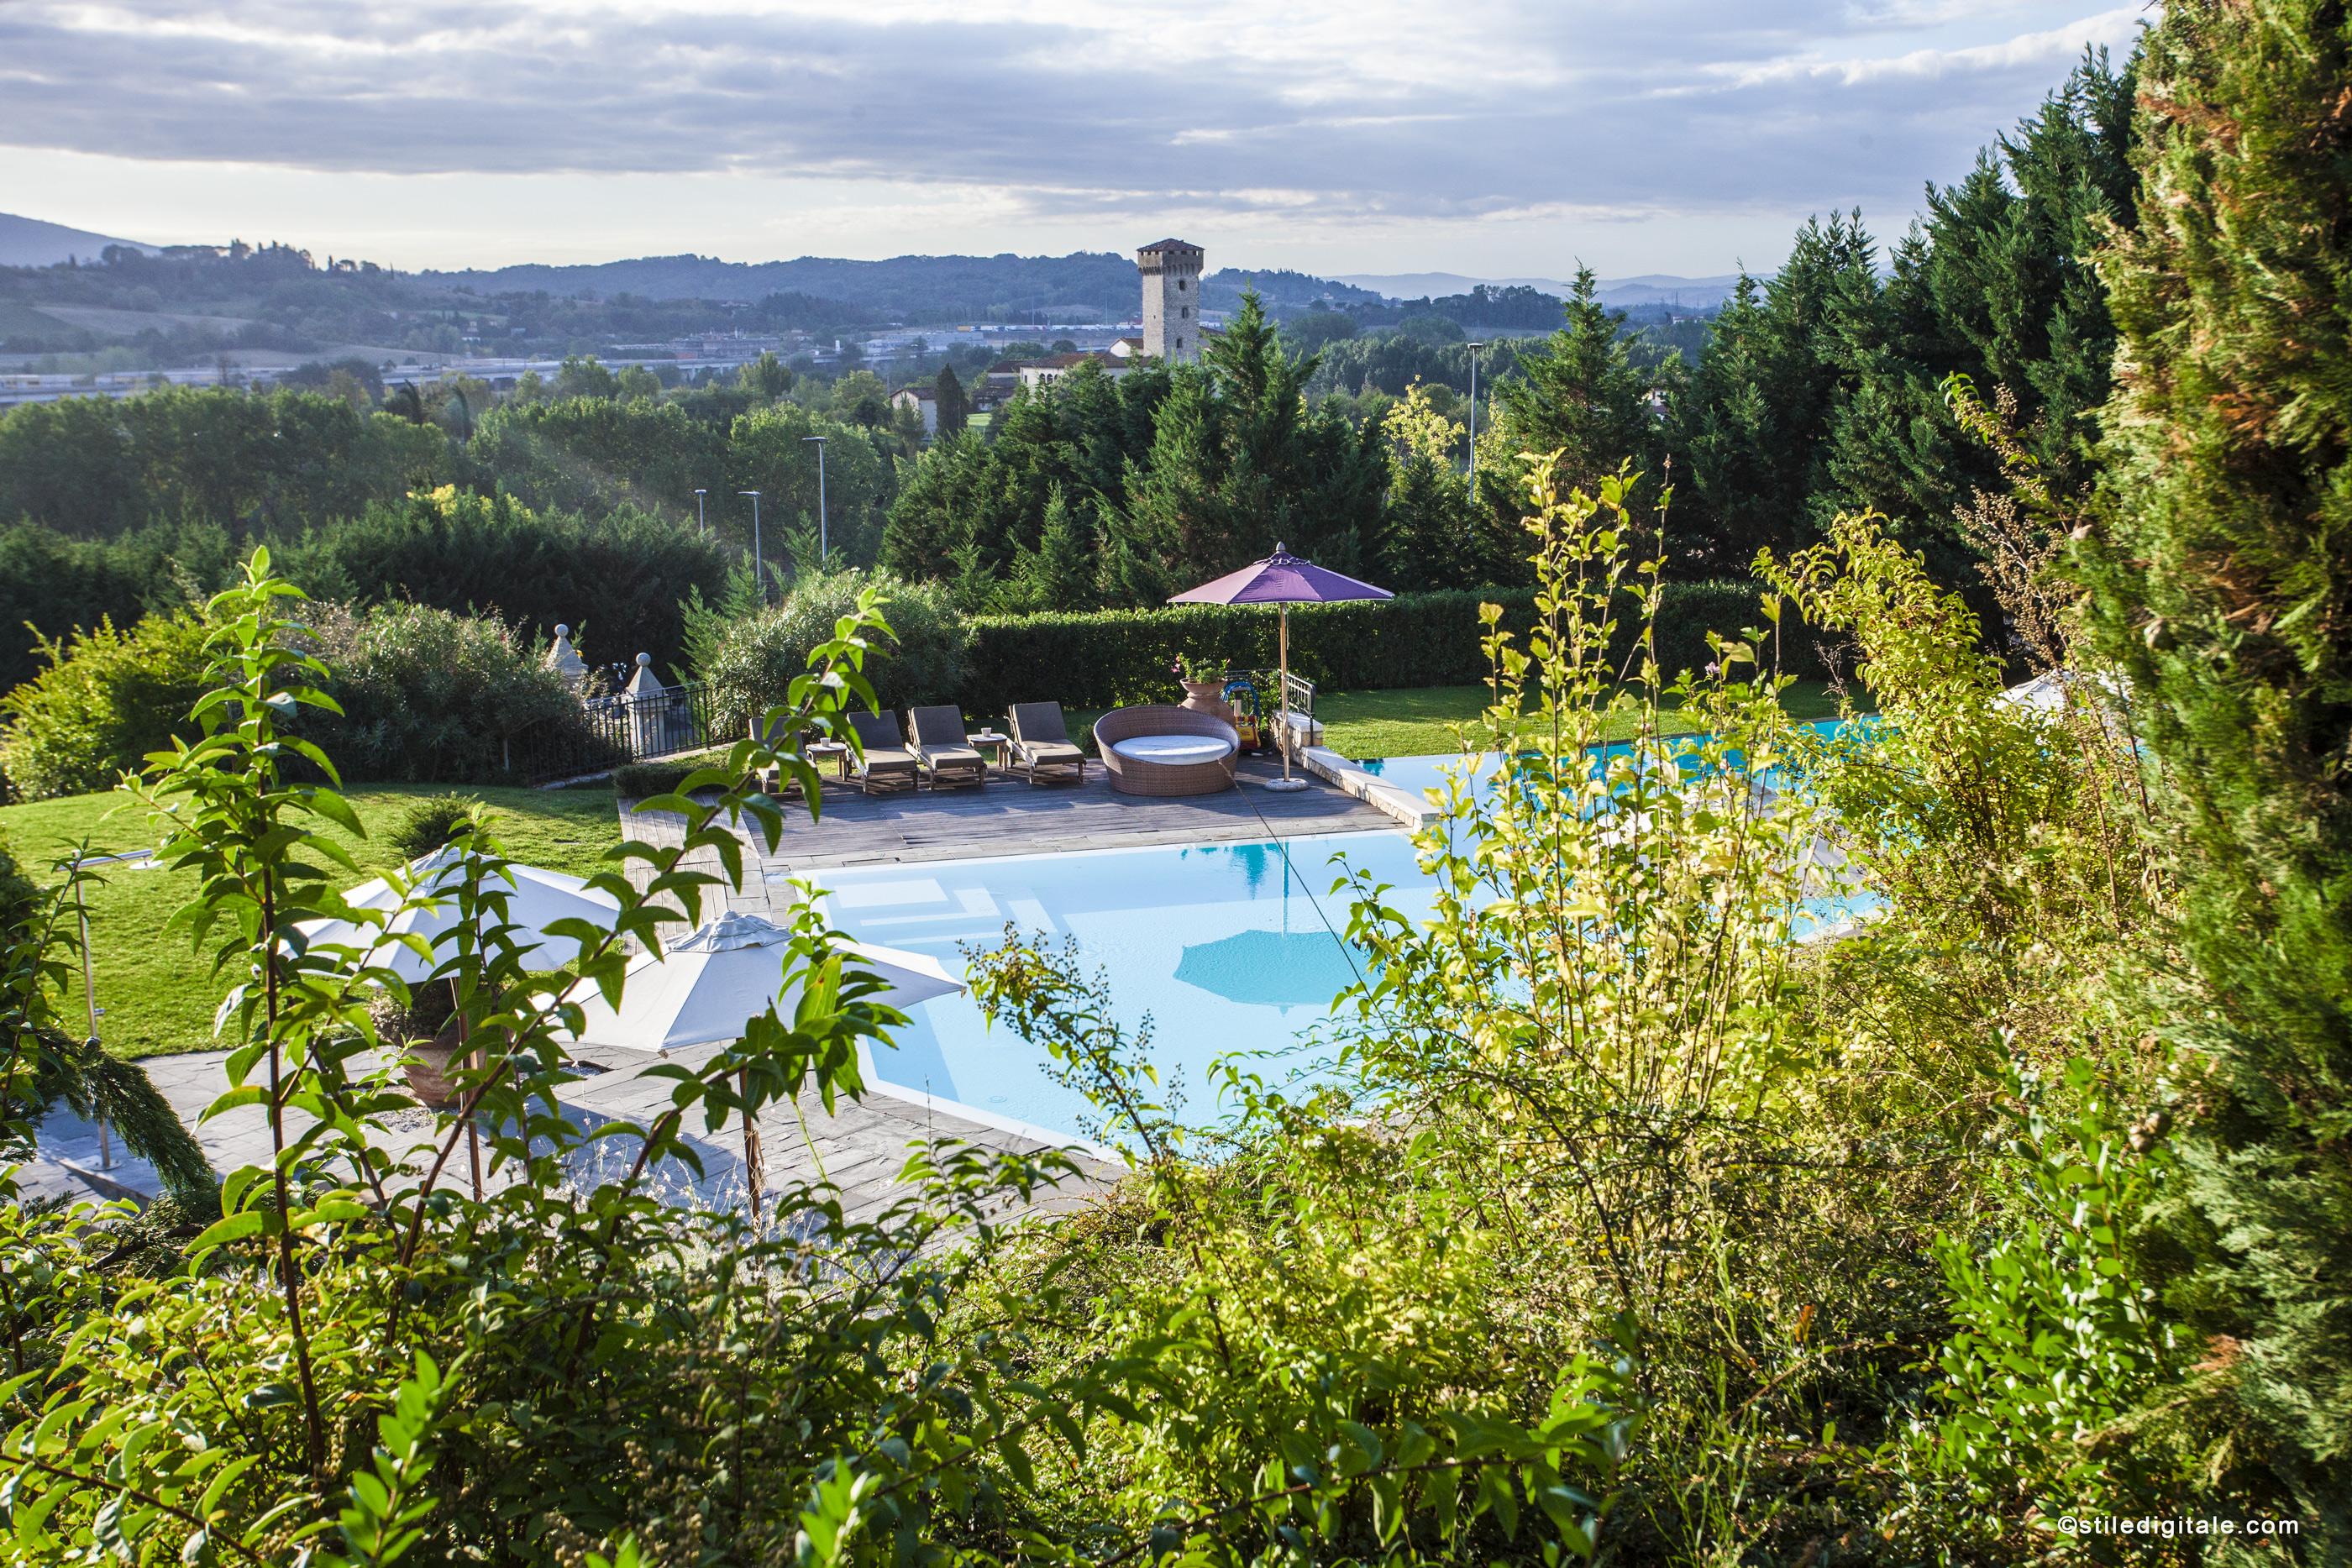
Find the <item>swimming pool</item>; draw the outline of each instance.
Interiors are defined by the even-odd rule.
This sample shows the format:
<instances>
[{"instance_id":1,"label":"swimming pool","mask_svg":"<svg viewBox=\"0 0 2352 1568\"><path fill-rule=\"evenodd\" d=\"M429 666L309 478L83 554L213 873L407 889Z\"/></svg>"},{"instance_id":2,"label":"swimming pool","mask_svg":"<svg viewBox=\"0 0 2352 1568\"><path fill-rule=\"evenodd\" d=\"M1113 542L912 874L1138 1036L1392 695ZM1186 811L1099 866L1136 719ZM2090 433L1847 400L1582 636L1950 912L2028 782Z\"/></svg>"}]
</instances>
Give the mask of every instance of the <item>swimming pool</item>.
<instances>
[{"instance_id":1,"label":"swimming pool","mask_svg":"<svg viewBox=\"0 0 2352 1568\"><path fill-rule=\"evenodd\" d=\"M835 871L822 873L832 923L852 937L930 953L956 975L965 971L964 945L995 946L1008 922L1055 945L1074 936L1087 968L1108 971L1118 1020L1132 1028L1148 1013L1157 1027L1150 1055L1164 1087L1180 1082L1188 1097L1179 1119L1195 1126L1223 1120L1208 1069L1217 1058L1253 1051L1278 1057L1260 1068L1269 1079L1315 1069L1297 1037L1328 1016L1331 998L1356 978L1360 957L1333 933L1346 928L1347 901L1328 892L1343 870L1333 856L1396 885L1395 906L1425 919L1433 904L1402 832L1370 831L1236 843L1109 851ZM1045 1051L1006 1029L988 1030L974 1000L953 996L917 1006L894 1046L874 1050L874 1075L886 1086L992 1124L1056 1139L1094 1136L1090 1109L1079 1091L1054 1081Z\"/></svg>"},{"instance_id":2,"label":"swimming pool","mask_svg":"<svg viewBox=\"0 0 2352 1568\"><path fill-rule=\"evenodd\" d=\"M1266 1059L1250 1065L1269 1082L1312 1076L1322 1063L1318 1042L1299 1039L1329 1018L1332 997L1358 978L1364 957L1334 935L1347 926L1348 897L1328 891L1344 871L1360 868L1391 887L1387 902L1418 921L1433 914L1433 892L1404 832L1376 831L1235 843L1093 852L838 870L821 873L831 923L853 938L933 954L953 975L965 973L964 946L994 947L1008 923L1056 946L1073 937L1087 972L1107 971L1116 1018L1130 1030L1149 1015L1156 1027L1149 1056L1165 1089L1181 1086L1178 1120L1200 1127L1225 1120L1211 1069L1217 1059L1255 1053ZM960 995L915 1006L894 1044L872 1051L871 1075L885 1091L932 1103L943 1112L1054 1141L1100 1138L1097 1114L1077 1089L1056 1081L1046 1051L1005 1028L989 1029L971 998ZM1801 913L1799 936L1851 919L1874 901L1860 897L1814 899ZM1410 758L1434 769L1454 758Z\"/></svg>"},{"instance_id":3,"label":"swimming pool","mask_svg":"<svg viewBox=\"0 0 2352 1568\"><path fill-rule=\"evenodd\" d=\"M1417 795L1430 789L1443 789L1447 778L1461 776L1467 766L1471 783L1481 791L1490 789L1498 772L1499 753L1485 752L1465 755L1454 754L1423 755L1359 760L1353 765L1385 782ZM1825 738L1835 735L1847 721L1832 718L1811 722L1804 727ZM1632 749L1631 742L1614 742L1597 749L1601 758L1628 755ZM1852 721L1866 729L1874 719L1866 716ZM1695 736L1667 739L1687 738L1695 742L1704 737Z\"/></svg>"}]
</instances>

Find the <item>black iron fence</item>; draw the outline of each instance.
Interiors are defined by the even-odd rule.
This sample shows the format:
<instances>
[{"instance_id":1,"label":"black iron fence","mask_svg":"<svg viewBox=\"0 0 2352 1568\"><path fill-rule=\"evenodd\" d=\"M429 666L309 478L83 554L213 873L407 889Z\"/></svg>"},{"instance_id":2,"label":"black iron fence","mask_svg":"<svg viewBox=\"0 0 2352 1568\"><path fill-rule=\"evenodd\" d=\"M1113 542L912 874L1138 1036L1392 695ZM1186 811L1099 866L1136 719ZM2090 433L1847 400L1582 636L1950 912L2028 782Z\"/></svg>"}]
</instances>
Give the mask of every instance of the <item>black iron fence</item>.
<instances>
[{"instance_id":1,"label":"black iron fence","mask_svg":"<svg viewBox=\"0 0 2352 1568\"><path fill-rule=\"evenodd\" d=\"M590 700L583 706L582 722L537 725L508 738L504 752L506 770L516 783L534 784L607 771L623 764L701 749L714 743L712 701L705 685L692 682L637 697L625 693Z\"/></svg>"}]
</instances>

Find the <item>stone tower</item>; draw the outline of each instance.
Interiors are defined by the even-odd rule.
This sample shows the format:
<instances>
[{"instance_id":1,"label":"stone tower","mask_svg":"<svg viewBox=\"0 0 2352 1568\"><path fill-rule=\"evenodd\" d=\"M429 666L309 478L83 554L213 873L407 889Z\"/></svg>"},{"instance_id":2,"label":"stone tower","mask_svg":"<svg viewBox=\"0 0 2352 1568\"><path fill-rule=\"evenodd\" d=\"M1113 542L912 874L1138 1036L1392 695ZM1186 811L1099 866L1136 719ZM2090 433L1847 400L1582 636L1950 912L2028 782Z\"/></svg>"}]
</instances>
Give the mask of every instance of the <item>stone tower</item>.
<instances>
[{"instance_id":1,"label":"stone tower","mask_svg":"<svg viewBox=\"0 0 2352 1568\"><path fill-rule=\"evenodd\" d=\"M1170 365L1198 361L1201 348L1200 289L1204 253L1201 247L1171 237L1143 247L1137 253L1142 285L1142 353Z\"/></svg>"}]
</instances>

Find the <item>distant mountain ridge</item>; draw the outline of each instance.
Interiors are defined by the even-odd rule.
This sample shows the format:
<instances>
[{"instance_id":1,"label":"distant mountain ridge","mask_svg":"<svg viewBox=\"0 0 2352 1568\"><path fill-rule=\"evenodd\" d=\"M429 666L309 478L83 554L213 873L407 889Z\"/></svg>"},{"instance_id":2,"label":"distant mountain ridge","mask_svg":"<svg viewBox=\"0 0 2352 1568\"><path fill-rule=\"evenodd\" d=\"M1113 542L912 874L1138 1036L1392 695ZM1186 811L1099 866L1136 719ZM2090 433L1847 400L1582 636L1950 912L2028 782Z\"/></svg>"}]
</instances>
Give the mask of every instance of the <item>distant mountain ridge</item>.
<instances>
[{"instance_id":1,"label":"distant mountain ridge","mask_svg":"<svg viewBox=\"0 0 2352 1568\"><path fill-rule=\"evenodd\" d=\"M1063 256L905 256L879 260L810 257L760 263L729 262L694 255L569 265L522 264L499 268L423 272L417 276L429 283L486 294L545 291L552 295L637 296L653 299L688 298L752 303L781 294L833 302L873 317L938 322L1034 313L1044 319L1129 319L1140 308L1138 273L1132 257L1122 254L1077 252ZM1285 270L1225 268L1205 279L1206 299L1213 308L1235 303L1244 287L1255 287L1272 306L1304 305L1315 298L1371 302L1373 295L1340 283Z\"/></svg>"},{"instance_id":2,"label":"distant mountain ridge","mask_svg":"<svg viewBox=\"0 0 2352 1568\"><path fill-rule=\"evenodd\" d=\"M151 253L159 247L16 214L0 214L0 267L49 267L70 260L96 261L109 246L122 246Z\"/></svg>"},{"instance_id":3,"label":"distant mountain ridge","mask_svg":"<svg viewBox=\"0 0 2352 1568\"><path fill-rule=\"evenodd\" d=\"M1389 275L1344 274L1330 279L1394 299L1440 298L1465 293L1482 283L1492 288L1524 287L1564 298L1573 287L1568 280L1531 277L1475 277L1444 271ZM1653 274L1623 278L1597 280L1596 295L1601 302L1616 308L1675 303L1700 308L1717 304L1729 297L1738 283L1738 274L1697 277Z\"/></svg>"}]
</instances>

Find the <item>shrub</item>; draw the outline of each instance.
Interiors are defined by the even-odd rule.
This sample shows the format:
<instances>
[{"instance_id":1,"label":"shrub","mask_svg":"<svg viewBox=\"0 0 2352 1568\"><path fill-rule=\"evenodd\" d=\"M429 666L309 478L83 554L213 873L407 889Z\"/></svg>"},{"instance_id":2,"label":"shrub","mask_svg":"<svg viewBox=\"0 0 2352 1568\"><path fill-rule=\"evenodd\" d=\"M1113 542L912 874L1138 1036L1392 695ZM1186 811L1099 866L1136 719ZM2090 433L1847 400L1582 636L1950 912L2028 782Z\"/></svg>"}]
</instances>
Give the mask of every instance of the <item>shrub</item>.
<instances>
[{"instance_id":1,"label":"shrub","mask_svg":"<svg viewBox=\"0 0 2352 1568\"><path fill-rule=\"evenodd\" d=\"M690 592L707 598L725 591L727 555L719 543L629 505L593 519L568 512L538 513L503 495L487 496L444 486L411 494L397 505L373 504L363 515L313 530L290 549L273 549L291 576L317 597L367 601L411 601L466 613L496 613L532 636L549 634L557 623L570 624L585 656L602 665L621 663L649 651L665 668L677 664L684 650L683 606Z\"/></svg>"},{"instance_id":2,"label":"shrub","mask_svg":"<svg viewBox=\"0 0 2352 1568\"><path fill-rule=\"evenodd\" d=\"M395 816L383 834L383 842L411 860L438 852L469 829L475 815L485 804L478 797L443 794L413 801Z\"/></svg>"},{"instance_id":3,"label":"shrub","mask_svg":"<svg viewBox=\"0 0 2352 1568\"><path fill-rule=\"evenodd\" d=\"M928 702L953 700L967 683L969 632L944 584L905 582L892 576L852 570L802 578L783 603L738 622L725 632L708 677L719 736L730 737L744 734L750 717L783 700L793 678L806 673L809 652L833 637L837 620L855 612L860 591L872 585L888 595L883 612L892 630L867 666L879 705L887 711Z\"/></svg>"},{"instance_id":4,"label":"shrub","mask_svg":"<svg viewBox=\"0 0 2352 1568\"><path fill-rule=\"evenodd\" d=\"M692 772L703 768L724 765L728 753L715 748L689 756L652 762L625 764L613 770L612 780L616 796L637 800L671 791Z\"/></svg>"},{"instance_id":5,"label":"shrub","mask_svg":"<svg viewBox=\"0 0 2352 1568\"><path fill-rule=\"evenodd\" d=\"M124 632L105 618L95 629L42 644L49 667L8 695L4 706L9 724L0 746L0 762L14 788L26 800L107 789L151 752L167 747L174 733L194 734L185 715L204 688L205 625L191 615L149 616Z\"/></svg>"},{"instance_id":6,"label":"shrub","mask_svg":"<svg viewBox=\"0 0 2352 1568\"><path fill-rule=\"evenodd\" d=\"M1009 703L1046 698L1088 708L1168 698L1171 666L1185 655L1218 667L1273 668L1277 659L1277 616L1270 607L1190 605L1158 609L977 618L971 622L971 674L961 689L965 707L975 713L1003 713ZM1481 682L1489 672L1477 606L1499 602L1506 628L1524 628L1535 616L1534 589L1492 589L1408 594L1383 601L1296 606L1291 611L1290 667L1327 690L1387 689ZM1760 622L1755 584L1720 581L1666 583L1658 632L1658 658L1667 674L1710 663L1706 632L1732 634ZM1817 670L1809 643L1793 638L1782 651L1792 672ZM1614 661L1622 665L1634 636L1630 613L1622 613Z\"/></svg>"},{"instance_id":7,"label":"shrub","mask_svg":"<svg viewBox=\"0 0 2352 1568\"><path fill-rule=\"evenodd\" d=\"M418 605L394 602L362 609L340 605L316 606L307 641L332 672L327 688L345 711L306 716L305 731L334 753L348 778L394 781L455 782L497 781L507 778L508 743L526 732L541 738L576 733L582 750L594 745L581 705L562 679L541 664L504 622Z\"/></svg>"}]
</instances>

